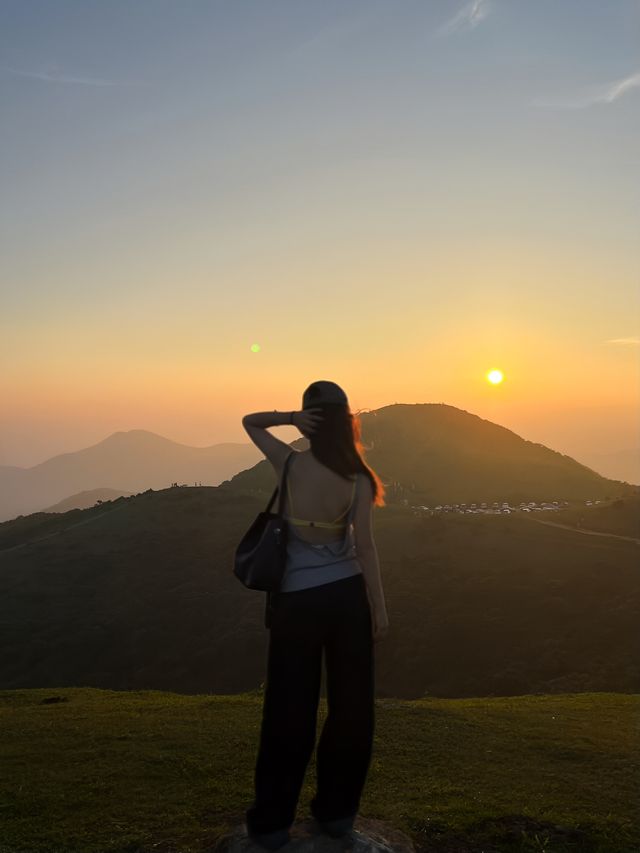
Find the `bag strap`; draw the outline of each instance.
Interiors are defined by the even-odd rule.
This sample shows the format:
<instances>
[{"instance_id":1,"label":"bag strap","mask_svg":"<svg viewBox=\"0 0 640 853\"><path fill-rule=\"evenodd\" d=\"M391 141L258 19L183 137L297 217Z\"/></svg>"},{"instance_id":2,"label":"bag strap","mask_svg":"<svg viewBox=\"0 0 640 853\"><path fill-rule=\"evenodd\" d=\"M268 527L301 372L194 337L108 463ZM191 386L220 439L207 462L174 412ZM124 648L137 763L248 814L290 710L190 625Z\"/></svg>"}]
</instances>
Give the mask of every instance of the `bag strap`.
<instances>
[{"instance_id":1,"label":"bag strap","mask_svg":"<svg viewBox=\"0 0 640 853\"><path fill-rule=\"evenodd\" d=\"M286 481L287 471L293 456L297 451L292 451L286 458L280 482L276 487L272 495L266 510L267 514L269 512L276 495L279 491L280 495L278 507L278 514L282 515L284 504L284 486ZM272 601L271 595L271 591L266 591L265 604L265 614L264 619L265 627L270 628L270 613Z\"/></svg>"},{"instance_id":2,"label":"bag strap","mask_svg":"<svg viewBox=\"0 0 640 853\"><path fill-rule=\"evenodd\" d=\"M284 491L288 467L295 452L297 451L291 451L286 458L279 484L276 486L267 506L265 511L269 513L276 496L279 492L278 514L282 515L284 507Z\"/></svg>"}]
</instances>

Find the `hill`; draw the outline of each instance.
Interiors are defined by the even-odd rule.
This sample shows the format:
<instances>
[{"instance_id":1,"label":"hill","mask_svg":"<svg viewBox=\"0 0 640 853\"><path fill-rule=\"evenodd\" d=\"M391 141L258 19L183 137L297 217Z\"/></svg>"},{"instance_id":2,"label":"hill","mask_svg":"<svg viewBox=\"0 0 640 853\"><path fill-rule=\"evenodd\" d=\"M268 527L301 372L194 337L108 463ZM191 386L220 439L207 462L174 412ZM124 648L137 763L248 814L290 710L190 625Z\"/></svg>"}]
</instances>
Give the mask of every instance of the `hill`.
<instances>
[{"instance_id":1,"label":"hill","mask_svg":"<svg viewBox=\"0 0 640 853\"><path fill-rule=\"evenodd\" d=\"M541 444L528 441L510 430L458 408L444 404L395 404L361 414L362 438L368 462L388 486L388 500L393 503L406 498L410 504L459 503L505 501L517 505L520 501L589 500L634 496L640 493L640 488L626 483L608 479L576 461ZM222 486L265 495L273 490L271 464L263 458L259 463L224 482ZM297 449L308 448L308 440L301 438L291 444Z\"/></svg>"},{"instance_id":2,"label":"hill","mask_svg":"<svg viewBox=\"0 0 640 853\"><path fill-rule=\"evenodd\" d=\"M640 496L631 496L626 498L620 498L597 505L588 506L580 505L571 506L563 510L561 518L556 519L566 524L571 524L577 528L584 527L592 530L637 538L640 538Z\"/></svg>"},{"instance_id":3,"label":"hill","mask_svg":"<svg viewBox=\"0 0 640 853\"><path fill-rule=\"evenodd\" d=\"M96 503L101 502L114 500L121 496L129 497L132 493L121 490L103 488L99 489L86 490L70 496L55 504L42 510L43 513L55 513L66 512L73 509L82 509L93 507Z\"/></svg>"},{"instance_id":4,"label":"hill","mask_svg":"<svg viewBox=\"0 0 640 853\"><path fill-rule=\"evenodd\" d=\"M235 547L265 501L226 487L153 490L96 507L64 514L40 514L0 525L0 623L3 627L0 661L0 688L88 686L122 689L157 689L188 693L234 693L253 689L262 679L267 633L263 625L265 594L245 589L231 573ZM416 516L408 506L389 505L373 515L390 620L389 636L379 647L376 664L378 695L411 698L422 696L458 697L577 691L640 692L640 665L636 652L637 626L640 620L640 574L637 569L638 546L632 542L533 523L525 516Z\"/></svg>"},{"instance_id":5,"label":"hill","mask_svg":"<svg viewBox=\"0 0 640 853\"><path fill-rule=\"evenodd\" d=\"M198 481L208 485L216 485L240 469L255 462L261 454L252 443L222 443L204 447L192 447L178 443L146 430L117 431L95 445L75 452L61 454L30 468L20 468L13 466L0 466L0 521L39 511L80 491L104 488L137 492L151 488L167 488L174 482L193 484Z\"/></svg>"},{"instance_id":6,"label":"hill","mask_svg":"<svg viewBox=\"0 0 640 853\"><path fill-rule=\"evenodd\" d=\"M633 853L640 848L637 808L639 794L638 738L635 732L640 696L590 693L482 699L377 700L373 756L358 816L378 819L409 834L418 853L484 853L539 851L557 853ZM210 853L219 838L241 823L253 796L253 778L263 700L261 691L235 696L182 696L154 691L130 693L57 687L52 690L0 691L0 724L5 744L0 781L2 848L7 853L102 853L106 851ZM298 819L307 816L317 770L313 753L298 804ZM320 699L318 732L326 719L326 701Z\"/></svg>"},{"instance_id":7,"label":"hill","mask_svg":"<svg viewBox=\"0 0 640 853\"><path fill-rule=\"evenodd\" d=\"M608 479L570 457L524 439L512 431L460 409L443 404L396 404L361 414L364 444L369 448L367 459L388 485L388 498L391 502L405 499L412 503L502 501L611 499L639 494L639 487ZM222 484L262 495L270 486L271 466L252 443L241 444L225 443L201 448L182 445L145 430L116 432L95 445L73 453L62 454L28 469L0 465L0 522L39 511L83 491L97 489L127 490L131 493L167 487L174 483L215 485ZM307 447L306 439L300 439L291 446Z\"/></svg>"}]
</instances>

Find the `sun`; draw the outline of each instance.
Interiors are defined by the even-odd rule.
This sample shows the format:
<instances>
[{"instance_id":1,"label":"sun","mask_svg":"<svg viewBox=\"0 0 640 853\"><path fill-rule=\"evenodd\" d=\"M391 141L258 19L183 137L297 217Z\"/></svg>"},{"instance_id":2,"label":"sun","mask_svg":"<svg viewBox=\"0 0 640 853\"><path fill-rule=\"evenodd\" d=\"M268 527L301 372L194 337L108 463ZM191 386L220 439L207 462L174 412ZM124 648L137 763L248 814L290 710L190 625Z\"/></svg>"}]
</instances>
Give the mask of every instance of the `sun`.
<instances>
[{"instance_id":1,"label":"sun","mask_svg":"<svg viewBox=\"0 0 640 853\"><path fill-rule=\"evenodd\" d=\"M495 369L487 372L487 378L490 383L495 384L500 384L503 380L504 377L502 371Z\"/></svg>"}]
</instances>

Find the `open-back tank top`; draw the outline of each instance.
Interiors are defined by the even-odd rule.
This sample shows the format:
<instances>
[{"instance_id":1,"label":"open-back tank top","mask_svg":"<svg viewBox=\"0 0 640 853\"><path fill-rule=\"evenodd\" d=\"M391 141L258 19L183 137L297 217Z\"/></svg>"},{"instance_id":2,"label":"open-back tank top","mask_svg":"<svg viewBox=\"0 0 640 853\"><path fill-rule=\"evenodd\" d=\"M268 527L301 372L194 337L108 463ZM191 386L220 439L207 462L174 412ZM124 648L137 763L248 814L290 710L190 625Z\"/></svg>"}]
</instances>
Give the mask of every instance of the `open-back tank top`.
<instances>
[{"instance_id":1,"label":"open-back tank top","mask_svg":"<svg viewBox=\"0 0 640 853\"><path fill-rule=\"evenodd\" d=\"M362 570L356 555L355 535L352 521L356 503L357 475L354 479L349 507L332 522L312 521L296 518L292 515L284 515L288 527L286 567L280 587L280 592L290 592L317 586L359 574ZM302 538L296 531L296 526L311 526L344 530L342 537L327 543L312 543ZM287 483L290 513L293 513L293 504L288 476ZM346 518L343 522L338 521L346 512Z\"/></svg>"}]
</instances>

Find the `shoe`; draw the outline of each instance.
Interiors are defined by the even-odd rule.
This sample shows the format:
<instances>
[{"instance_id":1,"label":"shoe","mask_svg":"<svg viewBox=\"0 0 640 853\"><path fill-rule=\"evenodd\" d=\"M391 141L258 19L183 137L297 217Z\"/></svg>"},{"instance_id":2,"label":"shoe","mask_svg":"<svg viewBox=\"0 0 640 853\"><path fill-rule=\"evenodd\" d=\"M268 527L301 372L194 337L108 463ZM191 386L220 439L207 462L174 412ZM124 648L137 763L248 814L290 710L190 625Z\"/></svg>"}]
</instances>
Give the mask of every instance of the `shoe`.
<instances>
[{"instance_id":1,"label":"shoe","mask_svg":"<svg viewBox=\"0 0 640 853\"><path fill-rule=\"evenodd\" d=\"M327 821L318 821L318 824L321 830L332 837L337 838L344 836L352 830L355 818L355 815L350 816L339 819Z\"/></svg>"},{"instance_id":2,"label":"shoe","mask_svg":"<svg viewBox=\"0 0 640 853\"><path fill-rule=\"evenodd\" d=\"M291 839L289 829L281 829L270 833L258 833L254 834L248 833L250 840L267 849L273 851L278 849L288 843Z\"/></svg>"}]
</instances>

